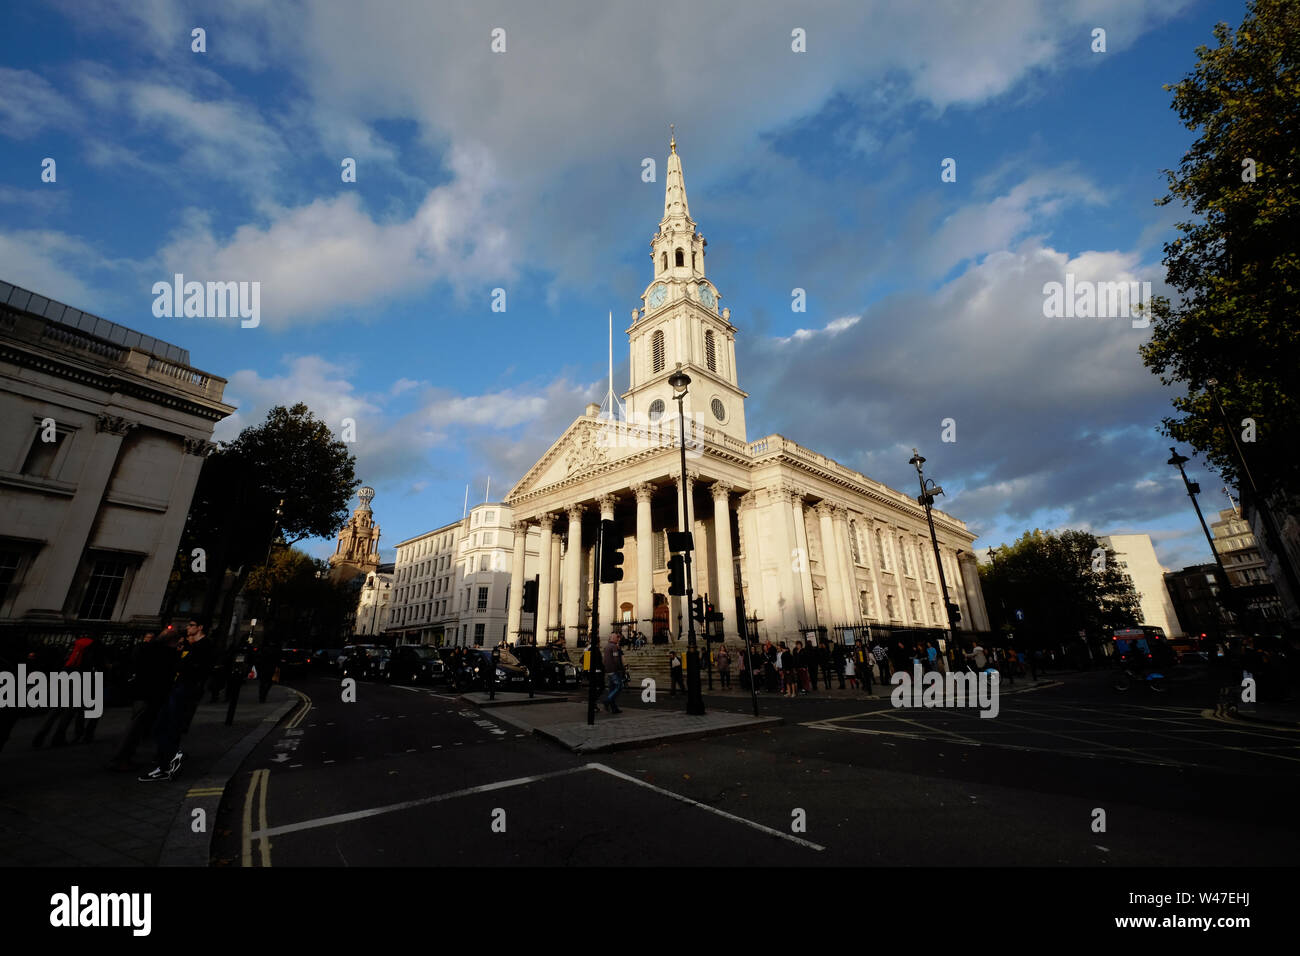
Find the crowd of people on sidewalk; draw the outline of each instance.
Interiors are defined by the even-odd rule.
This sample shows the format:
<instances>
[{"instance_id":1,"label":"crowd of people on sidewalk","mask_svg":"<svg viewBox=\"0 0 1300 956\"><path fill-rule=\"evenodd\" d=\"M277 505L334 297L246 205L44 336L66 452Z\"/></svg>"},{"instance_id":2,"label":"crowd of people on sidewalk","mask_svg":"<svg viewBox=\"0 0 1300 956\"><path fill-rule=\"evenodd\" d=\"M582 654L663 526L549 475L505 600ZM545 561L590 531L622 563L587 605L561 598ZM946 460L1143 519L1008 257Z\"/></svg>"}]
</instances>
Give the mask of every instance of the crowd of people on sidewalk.
<instances>
[{"instance_id":1,"label":"crowd of people on sidewalk","mask_svg":"<svg viewBox=\"0 0 1300 956\"><path fill-rule=\"evenodd\" d=\"M748 656L742 651L733 654L739 665L739 683L742 689L750 689L752 659L755 690L790 697L817 693L819 688L830 691L834 687L872 693L875 684L888 685L893 674L899 670L911 675L918 666L923 673L934 671L945 673L953 666L934 640L907 644L900 640L891 648L879 640L868 643L849 644L810 640L793 643L766 641L752 644ZM1001 648L985 648L976 643L961 652L956 666L978 672L995 669L1003 683L1011 684L1029 668L1036 680L1041 661L1027 658L1024 653ZM714 659L724 689L730 686L730 668L733 655L724 646Z\"/></svg>"},{"instance_id":2,"label":"crowd of people on sidewalk","mask_svg":"<svg viewBox=\"0 0 1300 956\"><path fill-rule=\"evenodd\" d=\"M279 665L280 649L272 642L255 649L250 645L232 644L223 654L207 633L207 620L195 616L182 626L173 625L145 635L126 652L113 656L92 633L77 638L66 656L50 645L40 644L28 649L15 637L0 650L0 670L11 671L21 661L29 672L102 671L110 674L111 699L132 704L129 724L105 769L116 771L135 771L153 767L138 777L140 781L169 780L179 773L185 759L182 743L206 690L215 704L224 693L227 704L226 724L231 726L243 682L254 675L259 681L259 701L265 701ZM33 749L94 741L98 718L87 718L82 707L62 706L51 709L32 740ZM0 750L5 746L20 713L15 708L0 709ZM151 744L152 760L142 765L133 762L138 748L145 742Z\"/></svg>"}]
</instances>

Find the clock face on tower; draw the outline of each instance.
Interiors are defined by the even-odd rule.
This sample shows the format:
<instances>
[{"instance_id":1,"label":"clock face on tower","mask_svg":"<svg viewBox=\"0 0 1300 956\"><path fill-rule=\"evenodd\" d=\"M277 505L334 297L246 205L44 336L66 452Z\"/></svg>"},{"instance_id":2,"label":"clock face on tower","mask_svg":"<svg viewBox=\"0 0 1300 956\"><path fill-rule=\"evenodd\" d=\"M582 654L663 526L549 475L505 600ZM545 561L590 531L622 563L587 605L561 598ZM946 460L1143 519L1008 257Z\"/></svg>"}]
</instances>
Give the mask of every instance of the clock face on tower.
<instances>
[{"instance_id":1,"label":"clock face on tower","mask_svg":"<svg viewBox=\"0 0 1300 956\"><path fill-rule=\"evenodd\" d=\"M661 283L655 285L650 291L647 297L647 303L651 309L657 308L663 304L666 299L667 293L667 289L665 285Z\"/></svg>"},{"instance_id":2,"label":"clock face on tower","mask_svg":"<svg viewBox=\"0 0 1300 956\"><path fill-rule=\"evenodd\" d=\"M716 304L716 297L711 287L706 283L701 283L698 288L700 301L707 308L712 309Z\"/></svg>"}]
</instances>

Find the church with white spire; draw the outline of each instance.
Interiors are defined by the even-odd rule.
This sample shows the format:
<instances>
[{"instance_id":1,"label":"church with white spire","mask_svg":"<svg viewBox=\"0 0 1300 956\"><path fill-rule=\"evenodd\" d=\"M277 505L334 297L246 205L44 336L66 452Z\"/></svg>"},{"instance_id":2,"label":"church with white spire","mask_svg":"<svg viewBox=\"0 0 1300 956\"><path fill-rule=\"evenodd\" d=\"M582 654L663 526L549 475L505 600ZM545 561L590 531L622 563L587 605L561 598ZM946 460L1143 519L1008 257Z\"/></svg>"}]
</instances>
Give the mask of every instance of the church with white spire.
<instances>
[{"instance_id":1,"label":"church with white spire","mask_svg":"<svg viewBox=\"0 0 1300 956\"><path fill-rule=\"evenodd\" d=\"M537 609L526 613L512 596L506 628L509 641L585 643L590 622L595 540L601 519L616 521L625 538L622 582L598 585L602 640L611 625L676 640L685 631L685 599L668 595L666 532L693 531L692 589L722 615L722 633L733 643L742 635L742 615L753 638L792 641L818 632L835 641L865 637L867 626L943 629L947 620L924 511L916 500L777 434L750 441L735 348L737 328L706 268L707 243L691 214L674 134L667 163L663 215L651 240L651 275L627 326L631 384L618 403L613 392L574 421L503 499L514 512L510 595L523 596L526 553L536 548ZM934 510L933 517L950 600L959 606L960 630L987 631L988 625L969 528L955 517ZM685 514L681 486L678 392L670 380L683 375L690 378L682 402L688 458Z\"/></svg>"}]
</instances>

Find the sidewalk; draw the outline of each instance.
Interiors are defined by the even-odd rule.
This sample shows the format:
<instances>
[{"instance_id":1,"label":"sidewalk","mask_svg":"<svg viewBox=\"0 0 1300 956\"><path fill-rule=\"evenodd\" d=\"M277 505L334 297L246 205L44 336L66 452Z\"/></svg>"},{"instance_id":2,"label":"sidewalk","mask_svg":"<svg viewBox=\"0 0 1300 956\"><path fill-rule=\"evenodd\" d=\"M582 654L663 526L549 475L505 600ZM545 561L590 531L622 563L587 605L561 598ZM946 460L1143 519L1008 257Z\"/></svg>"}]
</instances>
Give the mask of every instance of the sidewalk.
<instances>
[{"instance_id":1,"label":"sidewalk","mask_svg":"<svg viewBox=\"0 0 1300 956\"><path fill-rule=\"evenodd\" d=\"M498 693L494 701L489 701L486 693L472 693L461 698L481 709L492 709L494 717L525 731L548 739L576 753L585 754L643 747L667 741L679 741L739 732L784 724L781 717L755 717L743 714L714 711L701 715L688 715L681 709L648 710L640 708L626 708L618 715L607 714L598 707L594 726L587 723L588 703L585 696L580 700L570 697L528 698L526 694ZM529 702L548 706L511 706ZM685 706L674 702L674 708Z\"/></svg>"},{"instance_id":2,"label":"sidewalk","mask_svg":"<svg viewBox=\"0 0 1300 956\"><path fill-rule=\"evenodd\" d=\"M278 685L272 687L266 703L258 703L256 681L243 686L233 726L225 727L226 704L200 703L184 741L187 763L175 781L139 782L137 776L152 769L153 740L143 741L136 751L137 772L115 772L105 769L130 721L129 707L107 708L91 742L33 749L30 743L46 717L41 712L19 719L0 754L0 866L207 866L214 819L226 784L253 748L299 703L298 695ZM191 828L194 809L205 810L206 830L196 834Z\"/></svg>"},{"instance_id":3,"label":"sidewalk","mask_svg":"<svg viewBox=\"0 0 1300 956\"><path fill-rule=\"evenodd\" d=\"M1288 729L1300 729L1300 703L1292 701L1279 702L1243 703L1238 705L1238 712L1233 719L1246 722Z\"/></svg>"}]
</instances>

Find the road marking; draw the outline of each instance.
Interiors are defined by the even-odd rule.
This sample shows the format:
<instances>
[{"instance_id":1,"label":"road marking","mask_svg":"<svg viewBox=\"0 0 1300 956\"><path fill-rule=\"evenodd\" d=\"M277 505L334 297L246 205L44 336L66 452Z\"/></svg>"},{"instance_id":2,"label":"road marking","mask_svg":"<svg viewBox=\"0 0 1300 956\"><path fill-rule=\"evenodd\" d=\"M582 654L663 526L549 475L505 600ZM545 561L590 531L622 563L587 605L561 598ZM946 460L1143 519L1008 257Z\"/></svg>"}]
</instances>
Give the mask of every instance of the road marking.
<instances>
[{"instance_id":1,"label":"road marking","mask_svg":"<svg viewBox=\"0 0 1300 956\"><path fill-rule=\"evenodd\" d=\"M193 788L186 792L186 797L199 797L204 796L219 795L224 793L224 788Z\"/></svg>"},{"instance_id":2,"label":"road marking","mask_svg":"<svg viewBox=\"0 0 1300 956\"><path fill-rule=\"evenodd\" d=\"M251 836L265 838L349 822L370 817L433 804L461 797L511 788L582 772L590 769L591 764L568 769L477 786L435 796L363 810L329 816L263 830Z\"/></svg>"},{"instance_id":3,"label":"road marking","mask_svg":"<svg viewBox=\"0 0 1300 956\"><path fill-rule=\"evenodd\" d=\"M825 850L824 846L800 838L746 819L630 776L605 765L597 763L586 764L587 768L599 771L690 805L773 836L819 851Z\"/></svg>"},{"instance_id":4,"label":"road marking","mask_svg":"<svg viewBox=\"0 0 1300 956\"><path fill-rule=\"evenodd\" d=\"M253 771L249 789L246 795L242 826L242 867L253 867L252 843L254 839L260 839L259 860L262 867L271 867L270 842L268 836L257 836L252 831L252 824L254 804L258 803L258 816L259 834L267 829L267 816L266 803L269 778L269 771L263 768ZM260 800L257 798L260 790Z\"/></svg>"},{"instance_id":5,"label":"road marking","mask_svg":"<svg viewBox=\"0 0 1300 956\"><path fill-rule=\"evenodd\" d=\"M292 691L299 696L303 709L291 719L286 726L286 729L297 728L306 716L311 710L313 705L310 698L305 694L296 690Z\"/></svg>"},{"instance_id":6,"label":"road marking","mask_svg":"<svg viewBox=\"0 0 1300 956\"><path fill-rule=\"evenodd\" d=\"M335 763L335 759L330 759L326 760L322 760L323 764L331 764Z\"/></svg>"}]
</instances>

